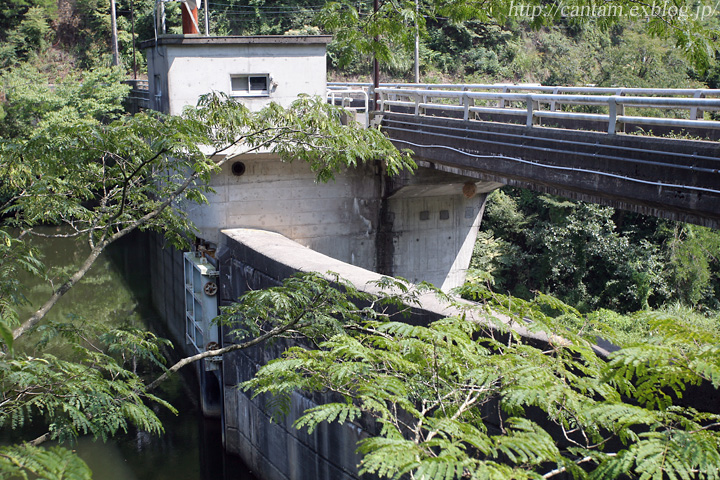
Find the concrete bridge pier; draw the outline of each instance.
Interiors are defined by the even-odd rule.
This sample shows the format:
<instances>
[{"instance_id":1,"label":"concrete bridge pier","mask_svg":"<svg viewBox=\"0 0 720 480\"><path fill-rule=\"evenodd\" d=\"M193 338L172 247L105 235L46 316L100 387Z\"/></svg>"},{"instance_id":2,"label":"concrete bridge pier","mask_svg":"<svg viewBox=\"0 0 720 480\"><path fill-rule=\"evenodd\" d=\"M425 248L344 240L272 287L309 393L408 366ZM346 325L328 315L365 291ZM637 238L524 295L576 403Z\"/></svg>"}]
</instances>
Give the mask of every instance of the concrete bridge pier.
<instances>
[{"instance_id":1,"label":"concrete bridge pier","mask_svg":"<svg viewBox=\"0 0 720 480\"><path fill-rule=\"evenodd\" d=\"M481 182L458 171L442 171L427 163L422 165L414 175L405 174L388 182L380 214L380 226L377 237L377 271L383 274L406 278L414 283L426 280L445 291L463 285L472 254L478 230L480 226L488 193L503 185L495 182Z\"/></svg>"}]
</instances>

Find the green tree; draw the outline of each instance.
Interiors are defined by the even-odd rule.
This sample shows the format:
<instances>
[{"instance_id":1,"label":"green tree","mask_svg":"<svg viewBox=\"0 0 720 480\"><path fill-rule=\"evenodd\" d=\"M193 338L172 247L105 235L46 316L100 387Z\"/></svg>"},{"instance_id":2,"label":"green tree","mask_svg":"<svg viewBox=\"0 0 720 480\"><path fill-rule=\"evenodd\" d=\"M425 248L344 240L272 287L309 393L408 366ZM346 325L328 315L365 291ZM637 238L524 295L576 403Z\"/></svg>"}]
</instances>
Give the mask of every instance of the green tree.
<instances>
[{"instance_id":1,"label":"green tree","mask_svg":"<svg viewBox=\"0 0 720 480\"><path fill-rule=\"evenodd\" d=\"M565 474L577 479L639 478L718 478L720 474L720 415L692 408L682 402L687 386L705 383L717 389L720 385L720 358L714 329L705 329L672 317L653 315L648 321L654 334L602 358L594 347L595 337L562 328L543 312L553 311L582 320L581 313L551 297L540 295L529 302L497 295L479 287L467 292L482 302L479 306L456 305L459 314L421 327L392 319L392 308L363 309L322 285L313 276L294 279L283 287L255 294L231 311L245 320L282 318L288 304L297 312L308 312L296 325L311 324L317 316L336 320L317 347L290 346L282 357L261 368L255 378L241 385L255 395L269 394L280 414L290 408L290 394L297 389L310 394L324 393L328 402L307 411L294 425L311 431L323 422L356 422L376 432L358 444L363 457L359 471L389 478L457 479L542 479ZM425 287L411 288L385 280L386 292L378 298L358 297L361 302L377 305L412 305L421 298ZM514 332L512 325L529 325L529 331L546 339L547 345L531 345ZM287 292L287 287L299 281L304 285Z\"/></svg>"},{"instance_id":2,"label":"green tree","mask_svg":"<svg viewBox=\"0 0 720 480\"><path fill-rule=\"evenodd\" d=\"M160 432L162 427L145 400L166 404L151 393L139 376L121 360L141 355L159 364L158 340L139 332L116 329L102 336L82 335L71 325L56 327L74 346L73 358L60 358L46 353L32 357L16 347L17 341L41 325L50 309L83 278L103 250L136 229L162 232L175 245L185 244L194 230L182 211L174 207L181 202L203 202L209 177L224 162L212 160L230 147L248 152L266 148L288 161L306 161L320 182L329 180L342 168L382 157L389 174L414 165L408 156L400 154L378 130L340 124L340 112L320 99L301 97L286 110L273 103L259 112L250 112L245 106L219 95L204 96L197 108L188 108L182 116L172 117L150 112L102 123L97 119L96 96L90 95L66 106L74 112L59 115L49 109L30 112L25 118L40 128L23 128L22 122L16 122L21 135L0 141L2 212L4 216L0 249L0 270L7 274L0 279L0 344L0 426L10 429L22 428L31 418L45 421L49 432L27 444L1 448L0 455L0 478L35 474L47 478L88 478L87 472L63 449L37 451L45 439L68 440L85 433L104 438L135 425L151 432ZM45 224L64 225L67 230L58 235L84 239L90 250L76 271L69 272L53 289L46 302L25 319L17 316L17 306L24 302L23 289L13 273L21 269L38 275L44 271L35 251L27 245L37 226Z\"/></svg>"},{"instance_id":3,"label":"green tree","mask_svg":"<svg viewBox=\"0 0 720 480\"><path fill-rule=\"evenodd\" d=\"M608 308L622 313L651 307L656 308L677 301L689 306L707 310L717 309L720 269L719 259L720 232L703 227L673 222L605 207L536 194L526 190L504 188L495 192L490 196L471 264L480 273L476 280L491 282L497 292L509 292L526 299L531 297L530 291L535 290L554 295L584 311Z\"/></svg>"},{"instance_id":4,"label":"green tree","mask_svg":"<svg viewBox=\"0 0 720 480\"><path fill-rule=\"evenodd\" d=\"M49 23L50 18L47 11L40 7L32 7L27 12L22 15L22 19L18 25L7 31L5 41L0 41L0 67L7 67L30 59L47 48L51 30Z\"/></svg>"},{"instance_id":5,"label":"green tree","mask_svg":"<svg viewBox=\"0 0 720 480\"><path fill-rule=\"evenodd\" d=\"M36 9L44 13L44 17L53 18L57 10L57 3L52 0L7 0L2 3L2 8L0 8L0 41L7 41L7 35L12 33L18 25L27 19L27 15L31 10Z\"/></svg>"},{"instance_id":6,"label":"green tree","mask_svg":"<svg viewBox=\"0 0 720 480\"><path fill-rule=\"evenodd\" d=\"M677 298L687 305L696 306L700 304L717 310L719 306L720 290L720 232L699 226L684 224L679 224L674 227L672 238L668 239L670 272L670 282Z\"/></svg>"},{"instance_id":7,"label":"green tree","mask_svg":"<svg viewBox=\"0 0 720 480\"><path fill-rule=\"evenodd\" d=\"M612 208L561 199L519 190L503 189L493 193L487 207L483 225L485 243L476 246L476 256L471 266L491 273L497 291L513 293L527 299L532 289L552 294L584 311L594 310L603 307L625 312L646 308L652 302L655 307L668 299L667 278L661 246L646 238L636 238L618 229L613 219L615 212Z\"/></svg>"},{"instance_id":8,"label":"green tree","mask_svg":"<svg viewBox=\"0 0 720 480\"><path fill-rule=\"evenodd\" d=\"M553 2L531 1L520 4L505 1L473 2L453 0L416 2L412 0L382 2L377 12L369 10L366 4L343 0L327 2L316 21L328 32L335 34L338 54L349 61L359 55L371 55L385 62L391 61L400 46L410 51L414 47L415 25L419 28L420 35L427 39L430 25L435 25L438 20L445 26L442 30L434 29L432 35L446 35L449 29L456 29L455 36L450 48L455 48L469 39L476 26L487 28L515 23L525 24L532 28L556 25L566 25L573 30L580 30L583 24L596 24L601 30L626 22L633 7L639 12L646 32L653 36L670 39L697 70L704 73L713 62L717 51L716 30L713 21L698 15L686 15L687 12L695 12L697 5L693 2L679 2L675 11L648 9L646 15L636 2L621 0L612 2L613 9L598 17L590 15L577 15L569 21L565 19L569 10L598 5L580 0L558 4ZM525 12L518 10L519 6L526 8ZM528 14L528 9L536 13Z\"/></svg>"},{"instance_id":9,"label":"green tree","mask_svg":"<svg viewBox=\"0 0 720 480\"><path fill-rule=\"evenodd\" d=\"M51 136L51 130L64 124L82 121L116 120L124 110L123 103L130 87L121 83L124 78L124 72L117 68L98 68L84 71L74 70L62 78L56 78L52 83L50 77L29 63L23 63L0 73L0 85L4 100L1 104L4 114L0 119L0 141L11 142L15 139L23 139L34 135L39 138L44 135Z\"/></svg>"}]
</instances>

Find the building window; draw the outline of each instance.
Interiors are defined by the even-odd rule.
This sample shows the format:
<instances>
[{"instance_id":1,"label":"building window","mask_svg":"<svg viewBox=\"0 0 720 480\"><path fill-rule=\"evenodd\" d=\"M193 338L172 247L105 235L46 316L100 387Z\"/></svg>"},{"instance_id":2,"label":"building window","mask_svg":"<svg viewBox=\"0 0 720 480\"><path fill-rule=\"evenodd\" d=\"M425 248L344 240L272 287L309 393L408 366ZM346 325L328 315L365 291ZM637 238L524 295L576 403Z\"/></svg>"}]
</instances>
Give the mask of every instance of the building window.
<instances>
[{"instance_id":1,"label":"building window","mask_svg":"<svg viewBox=\"0 0 720 480\"><path fill-rule=\"evenodd\" d=\"M231 75L231 94L234 96L269 96L269 74L254 74L252 75Z\"/></svg>"}]
</instances>

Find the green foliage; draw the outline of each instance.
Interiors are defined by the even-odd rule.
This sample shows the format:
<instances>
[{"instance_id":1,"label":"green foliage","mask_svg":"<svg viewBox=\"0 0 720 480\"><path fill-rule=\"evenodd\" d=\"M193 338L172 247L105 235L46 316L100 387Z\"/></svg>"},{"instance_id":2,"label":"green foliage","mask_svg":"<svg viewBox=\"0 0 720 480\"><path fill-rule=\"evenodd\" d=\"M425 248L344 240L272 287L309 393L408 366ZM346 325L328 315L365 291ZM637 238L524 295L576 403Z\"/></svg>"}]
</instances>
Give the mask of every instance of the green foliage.
<instances>
[{"instance_id":1,"label":"green foliage","mask_svg":"<svg viewBox=\"0 0 720 480\"><path fill-rule=\"evenodd\" d=\"M550 478L565 472L575 478L718 478L720 474L720 416L684 406L680 402L686 386L707 382L720 387L720 366L715 334L661 315L649 323L656 337L616 351L607 362L596 355L591 342L555 324L545 311L552 310L579 317L581 313L551 297L541 296L530 302L490 294L489 290L475 292L488 301L483 305L519 324L529 325L534 334L547 335L550 344L542 348L526 344L520 336L506 329L499 337L498 324L484 322L486 308L419 327L381 318L354 323L311 350L298 345L287 349L284 356L261 368L255 378L241 385L255 395L268 394L286 397L295 389L307 392L331 392L333 400L309 410L296 422L296 427L312 430L323 422L375 422L376 435L360 441L361 472L389 478L413 477L431 479L478 478ZM315 282L310 275L302 282Z\"/></svg>"},{"instance_id":2,"label":"green foliage","mask_svg":"<svg viewBox=\"0 0 720 480\"><path fill-rule=\"evenodd\" d=\"M112 355L118 355L122 360L122 365L132 364L132 371L136 374L138 362L147 362L157 367L164 368L166 361L160 349L165 348L172 347L172 342L166 339L160 338L153 333L140 328L129 326L125 326L111 330L99 337L100 341L107 346L107 352Z\"/></svg>"},{"instance_id":3,"label":"green foliage","mask_svg":"<svg viewBox=\"0 0 720 480\"><path fill-rule=\"evenodd\" d=\"M13 340L12 329L19 324L17 308L27 302L23 291L24 287L19 278L23 272L34 275L43 276L44 268L38 257L37 252L22 241L15 238L7 232L0 230L0 351L12 353L13 349Z\"/></svg>"},{"instance_id":4,"label":"green foliage","mask_svg":"<svg viewBox=\"0 0 720 480\"><path fill-rule=\"evenodd\" d=\"M28 137L32 134L37 136L53 134L53 129L79 121L92 122L115 119L123 112L122 103L129 90L129 86L120 83L125 74L119 69L99 68L83 72L75 71L51 86L48 76L29 64L23 64L5 71L0 76L4 101L3 109L6 114L0 120L0 141Z\"/></svg>"},{"instance_id":5,"label":"green foliage","mask_svg":"<svg viewBox=\"0 0 720 480\"><path fill-rule=\"evenodd\" d=\"M489 198L471 266L491 276L490 281L498 292L509 292L527 299L533 290L553 294L584 311L606 308L623 313L658 306L677 300L693 306L717 307L719 265L718 261L720 234L710 229L667 222L627 213L621 214L610 208L566 200L519 190L503 189L493 193Z\"/></svg>"},{"instance_id":6,"label":"green foliage","mask_svg":"<svg viewBox=\"0 0 720 480\"><path fill-rule=\"evenodd\" d=\"M32 7L24 14L20 23L6 34L6 38L4 42L0 43L0 53L2 53L2 57L0 57L0 67L7 67L29 59L41 52L47 48L51 29L50 30L48 12L40 7Z\"/></svg>"},{"instance_id":7,"label":"green foliage","mask_svg":"<svg viewBox=\"0 0 720 480\"><path fill-rule=\"evenodd\" d=\"M408 155L399 153L378 130L342 124L342 111L317 98L302 97L285 110L274 103L259 112L250 112L245 106L221 95L205 95L197 108L188 108L182 116L167 116L152 112L120 117L113 107L120 103L119 90L101 88L108 77L100 70L86 73L82 84L56 86L54 91L32 83L34 71L25 68L7 73L6 125L0 145L3 226L0 235L0 300L0 428L17 431L31 422L48 427L47 437L64 442L85 434L104 439L133 427L153 433L161 433L162 426L147 401L171 407L150 393L136 371L141 361L162 367L164 362L160 349L169 343L133 326L106 328L71 314L69 321L45 318L50 309L83 278L98 257L109 245L135 230L156 230L176 245L184 245L194 229L183 210L173 207L184 202L204 202L209 177L222 164L215 159L223 153L241 154L262 150L275 152L285 161L305 161L320 181L329 181L340 169L380 159L390 175L415 166ZM78 263L52 275L60 275L45 304L23 319L17 312L25 297L16 272L46 273L28 239L35 235L80 239L90 247ZM297 294L290 288L287 300L276 294L268 301L289 308L275 322L288 328L270 331L271 335L301 331L310 339L317 330L318 342L344 309L352 316L364 315L364 309L327 293L336 291L326 286L313 292L318 301L296 313ZM0 476L42 472L43 465L12 463L22 448L17 447L0 460ZM37 332L39 352L60 338L71 350L64 355L25 353L29 347L17 348L18 337L29 343L28 332ZM54 458L81 473L67 478L82 478L81 464L57 450ZM262 297L251 308L262 310ZM20 81L21 72L29 72L24 84ZM50 232L43 225L63 226Z\"/></svg>"},{"instance_id":8,"label":"green foliage","mask_svg":"<svg viewBox=\"0 0 720 480\"><path fill-rule=\"evenodd\" d=\"M617 45L613 48L606 50L603 58L600 63L601 67L597 83L602 86L615 86L665 88L679 88L693 86L688 74L691 69L691 65L681 52L666 41L641 33L636 27L624 29L621 37L616 40Z\"/></svg>"},{"instance_id":9,"label":"green foliage","mask_svg":"<svg viewBox=\"0 0 720 480\"><path fill-rule=\"evenodd\" d=\"M628 82L634 86L652 79L678 86L691 83L691 78L713 66L715 25L708 15L704 18L664 16L645 23L627 13L637 4L630 2L614 2L612 7L622 9L626 15L561 15L561 10L586 7L591 4L581 1L555 5L544 2L464 2L458 1L426 2L403 1L381 2L377 13L368 2L333 1L311 4L303 0L272 1L255 0L248 5L241 5L234 1L212 8L213 23L219 34L280 34L300 31L308 26L318 27L335 37L329 48L330 65L345 75L368 74L373 55L379 59L384 74L394 78L411 78L412 58L416 28L421 38L421 67L427 77L438 73L471 82L503 81L540 82L547 84L588 84ZM520 7L540 13L532 18L518 11ZM696 5L684 5L694 12Z\"/></svg>"},{"instance_id":10,"label":"green foliage","mask_svg":"<svg viewBox=\"0 0 720 480\"><path fill-rule=\"evenodd\" d=\"M57 3L52 0L6 0L3 4L0 10L0 42L8 41L9 37L16 34L26 26L18 29L18 26L32 19L42 18L46 20L54 18L57 10ZM47 25L39 27L42 29L48 29Z\"/></svg>"},{"instance_id":11,"label":"green foliage","mask_svg":"<svg viewBox=\"0 0 720 480\"><path fill-rule=\"evenodd\" d=\"M240 2L236 0L231 0L212 7L212 21L220 25L223 34L240 35L272 35L295 34L309 34L300 32L312 23L319 6L317 2L306 0L288 0L281 2L270 0L253 0L249 2Z\"/></svg>"},{"instance_id":12,"label":"green foliage","mask_svg":"<svg viewBox=\"0 0 720 480\"><path fill-rule=\"evenodd\" d=\"M0 479L26 479L38 478L49 480L90 480L92 476L91 471L81 459L65 448L61 447L52 447L48 449L26 445L6 446L0 447Z\"/></svg>"},{"instance_id":13,"label":"green foliage","mask_svg":"<svg viewBox=\"0 0 720 480\"><path fill-rule=\"evenodd\" d=\"M675 225L672 238L668 242L669 250L670 282L676 292L676 298L689 305L695 305L702 303L717 310L720 296L720 234L712 229L686 224Z\"/></svg>"},{"instance_id":14,"label":"green foliage","mask_svg":"<svg viewBox=\"0 0 720 480\"><path fill-rule=\"evenodd\" d=\"M121 431L125 432L131 424L143 430L157 434L162 432L162 427L153 410L144 404L143 399L147 398L168 405L151 395L145 394L142 380L121 367L111 358L103 354L86 350L84 358L79 361L65 361L48 354L38 358L19 356L12 360L3 361L0 383L3 407L0 411L0 425L5 429L17 430L39 417L46 422L52 438L62 441L72 440L81 435L91 435L104 439Z\"/></svg>"}]
</instances>

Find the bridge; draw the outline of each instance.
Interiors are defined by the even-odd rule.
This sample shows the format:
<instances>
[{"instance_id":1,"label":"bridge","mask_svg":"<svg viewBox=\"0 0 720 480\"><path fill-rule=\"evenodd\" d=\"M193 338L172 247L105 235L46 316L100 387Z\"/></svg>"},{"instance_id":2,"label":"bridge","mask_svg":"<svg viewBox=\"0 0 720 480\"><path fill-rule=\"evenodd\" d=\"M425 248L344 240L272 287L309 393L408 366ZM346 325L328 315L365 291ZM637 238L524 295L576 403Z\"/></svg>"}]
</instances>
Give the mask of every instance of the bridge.
<instances>
[{"instance_id":1,"label":"bridge","mask_svg":"<svg viewBox=\"0 0 720 480\"><path fill-rule=\"evenodd\" d=\"M330 83L328 96L331 101L362 111L366 108L358 99L377 97L377 106L372 116L398 148L409 148L422 167L464 175L479 180L521 187L651 215L718 228L720 224L720 142L720 121L703 119L720 110L720 90L570 87L527 85L473 85L383 84L375 92L368 83Z\"/></svg>"}]
</instances>

